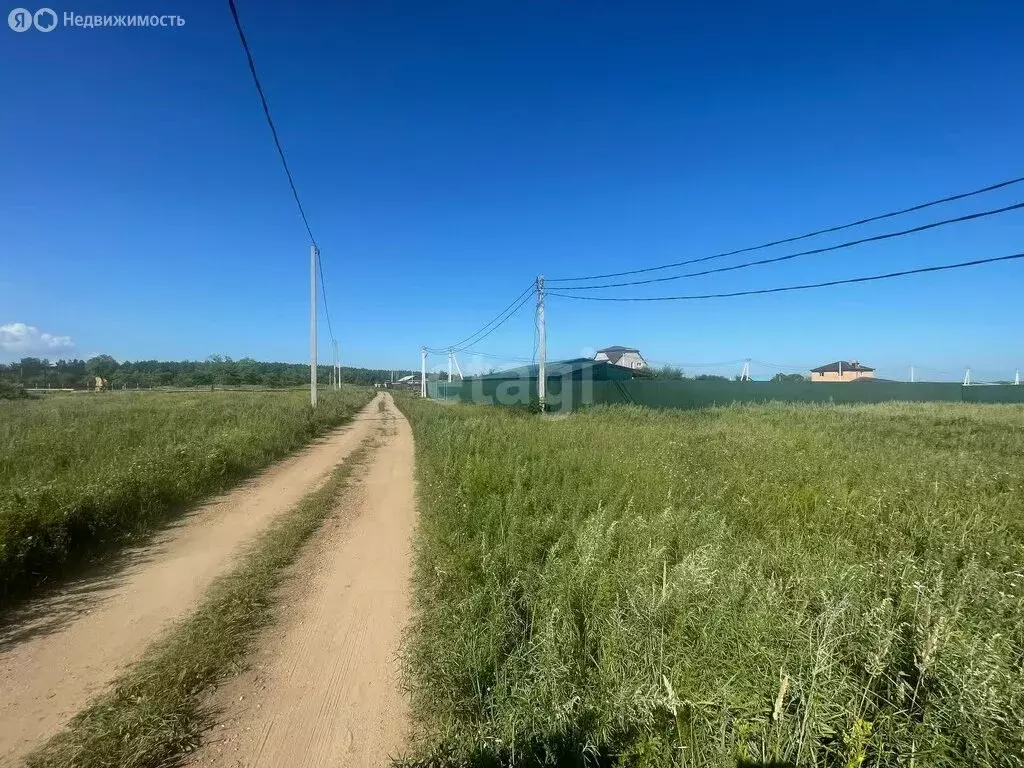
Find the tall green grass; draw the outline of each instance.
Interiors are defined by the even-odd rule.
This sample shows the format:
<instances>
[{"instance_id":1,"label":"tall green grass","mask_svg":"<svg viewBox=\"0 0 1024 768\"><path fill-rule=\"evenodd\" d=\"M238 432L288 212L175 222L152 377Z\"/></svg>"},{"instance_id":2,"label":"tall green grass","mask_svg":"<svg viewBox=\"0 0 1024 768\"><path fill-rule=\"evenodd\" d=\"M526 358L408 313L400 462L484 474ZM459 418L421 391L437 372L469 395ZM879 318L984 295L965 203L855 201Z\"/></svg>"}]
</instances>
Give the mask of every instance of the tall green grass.
<instances>
[{"instance_id":1,"label":"tall green grass","mask_svg":"<svg viewBox=\"0 0 1024 768\"><path fill-rule=\"evenodd\" d=\"M372 398L373 390L351 387L324 393L315 412L308 406L308 395L300 392L74 395L27 401L0 401L0 598L18 593L46 579L68 559L116 545L148 531L174 511L228 487L349 418Z\"/></svg>"},{"instance_id":2,"label":"tall green grass","mask_svg":"<svg viewBox=\"0 0 1024 768\"><path fill-rule=\"evenodd\" d=\"M421 507L415 566L415 619L404 661L421 732L416 754L426 763L468 765L560 763L653 766L1021 766L1024 758L1024 409L1013 405L737 406L689 413L606 407L555 421L473 406L443 408L409 399L401 402L415 429Z\"/></svg>"}]
</instances>

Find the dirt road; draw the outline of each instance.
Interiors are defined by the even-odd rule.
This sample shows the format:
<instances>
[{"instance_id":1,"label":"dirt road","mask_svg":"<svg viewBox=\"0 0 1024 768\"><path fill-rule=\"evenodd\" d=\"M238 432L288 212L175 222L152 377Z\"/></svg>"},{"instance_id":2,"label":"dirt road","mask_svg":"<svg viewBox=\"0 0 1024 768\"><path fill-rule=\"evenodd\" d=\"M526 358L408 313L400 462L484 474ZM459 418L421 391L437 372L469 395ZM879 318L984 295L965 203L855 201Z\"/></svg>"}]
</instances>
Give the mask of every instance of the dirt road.
<instances>
[{"instance_id":1,"label":"dirt road","mask_svg":"<svg viewBox=\"0 0 1024 768\"><path fill-rule=\"evenodd\" d=\"M293 457L275 465L241 487L196 509L145 547L129 553L124 567L73 584L55 594L33 602L0 624L0 765L16 764L31 749L52 736L169 625L192 610L207 587L272 520L322 483L330 471L382 424L376 399L348 424Z\"/></svg>"},{"instance_id":2,"label":"dirt road","mask_svg":"<svg viewBox=\"0 0 1024 768\"><path fill-rule=\"evenodd\" d=\"M408 424L387 395L387 412L393 419L363 476L363 481L345 496L335 519L324 527L301 560L281 597L282 616L262 640L250 670L220 689L211 704L223 714L192 764L236 768L240 766L353 767L388 766L389 756L400 753L406 742L408 714L398 679L397 652L409 612L408 593L410 540L415 521L412 433Z\"/></svg>"}]
</instances>

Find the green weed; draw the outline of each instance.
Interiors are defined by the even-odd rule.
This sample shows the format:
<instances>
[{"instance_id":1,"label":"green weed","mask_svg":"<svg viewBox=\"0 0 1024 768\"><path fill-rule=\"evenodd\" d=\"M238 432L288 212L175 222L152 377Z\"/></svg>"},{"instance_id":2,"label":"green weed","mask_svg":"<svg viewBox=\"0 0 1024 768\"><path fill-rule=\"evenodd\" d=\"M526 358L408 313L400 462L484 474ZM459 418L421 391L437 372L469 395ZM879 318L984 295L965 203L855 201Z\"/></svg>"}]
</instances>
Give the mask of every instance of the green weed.
<instances>
[{"instance_id":1,"label":"green weed","mask_svg":"<svg viewBox=\"0 0 1024 768\"><path fill-rule=\"evenodd\" d=\"M349 387L324 393L316 411L308 406L308 395L298 392L163 394L152 393L57 396L46 400L0 401L0 600L38 584L54 574L69 559L104 550L144 534L175 511L226 488L346 420L373 397L371 389Z\"/></svg>"},{"instance_id":2,"label":"green weed","mask_svg":"<svg viewBox=\"0 0 1024 768\"><path fill-rule=\"evenodd\" d=\"M1024 766L1024 407L895 403L864 406L767 405L670 412L627 407L598 408L560 420L528 418L485 407L438 408L409 398L398 401L412 422L417 443L420 520L415 552L415 620L405 657L406 673L419 723L418 760L437 765L551 764L665 766Z\"/></svg>"}]
</instances>

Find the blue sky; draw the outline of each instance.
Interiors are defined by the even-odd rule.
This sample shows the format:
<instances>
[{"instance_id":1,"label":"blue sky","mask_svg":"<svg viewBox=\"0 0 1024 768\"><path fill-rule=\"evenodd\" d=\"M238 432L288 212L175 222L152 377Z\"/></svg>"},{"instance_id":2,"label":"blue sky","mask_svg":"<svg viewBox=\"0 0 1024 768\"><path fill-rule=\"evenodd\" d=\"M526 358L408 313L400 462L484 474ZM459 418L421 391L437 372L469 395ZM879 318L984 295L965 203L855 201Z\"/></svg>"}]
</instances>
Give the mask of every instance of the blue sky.
<instances>
[{"instance_id":1,"label":"blue sky","mask_svg":"<svg viewBox=\"0 0 1024 768\"><path fill-rule=\"evenodd\" d=\"M1024 8L1020 3L819 3L387 2L287 4L239 0L239 11L322 256L332 321L347 364L417 368L419 345L444 346L482 326L540 273L554 278L648 266L759 243L1022 175ZM32 326L0 355L81 356L105 352L121 359L229 356L301 361L307 357L308 243L263 118L225 3L175 2L146 11L182 15L186 26L166 29L57 29L48 34L0 29L0 136L5 150L0 188L0 323ZM753 358L796 368L853 357L897 378L911 362L957 377L970 364L976 378L1010 377L1024 362L1020 292L1024 262L926 276L805 292L689 303L617 304L551 300L548 309L549 357L564 358L613 343L638 346L649 359L693 364ZM739 290L859 275L1024 251L1024 213L1016 212L897 240L725 274L621 291L641 295ZM1024 184L863 229L870 234L1024 200ZM484 341L480 350L500 356L531 357L534 320L526 310ZM137 3L97 1L56 12L134 14ZM321 356L330 354L326 325L321 319Z\"/></svg>"}]
</instances>

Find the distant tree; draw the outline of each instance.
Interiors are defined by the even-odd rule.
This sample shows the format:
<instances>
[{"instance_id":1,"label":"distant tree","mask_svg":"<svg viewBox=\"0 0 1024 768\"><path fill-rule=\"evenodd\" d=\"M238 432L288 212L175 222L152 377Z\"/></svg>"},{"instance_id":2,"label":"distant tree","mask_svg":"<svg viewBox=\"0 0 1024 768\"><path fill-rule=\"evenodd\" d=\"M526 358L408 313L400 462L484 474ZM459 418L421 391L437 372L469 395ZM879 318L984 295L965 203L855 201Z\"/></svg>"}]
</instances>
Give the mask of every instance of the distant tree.
<instances>
[{"instance_id":1,"label":"distant tree","mask_svg":"<svg viewBox=\"0 0 1024 768\"><path fill-rule=\"evenodd\" d=\"M104 354L89 359L86 363L86 370L89 375L111 380L119 368L119 364L114 358L109 355Z\"/></svg>"},{"instance_id":2,"label":"distant tree","mask_svg":"<svg viewBox=\"0 0 1024 768\"><path fill-rule=\"evenodd\" d=\"M661 367L650 369L650 373L654 378L672 380L681 380L685 378L684 370L680 367L665 364Z\"/></svg>"},{"instance_id":3,"label":"distant tree","mask_svg":"<svg viewBox=\"0 0 1024 768\"><path fill-rule=\"evenodd\" d=\"M203 361L169 361L147 360L118 362L109 355L101 355L87 360L58 360L53 366L38 358L27 358L7 364L0 363L0 381L30 388L52 386L89 387L94 376L105 378L112 389L159 386L180 387L243 384L253 386L282 387L308 385L310 368L304 363L263 362L248 358L235 361L228 357L217 355ZM370 385L391 380L393 372L396 379L416 372L409 370L374 369L342 367L341 382L351 384ZM330 379L331 365L321 365L318 370L318 380L325 385Z\"/></svg>"},{"instance_id":4,"label":"distant tree","mask_svg":"<svg viewBox=\"0 0 1024 768\"><path fill-rule=\"evenodd\" d=\"M803 375L796 373L776 373L771 380L773 382L806 382L808 378Z\"/></svg>"},{"instance_id":5,"label":"distant tree","mask_svg":"<svg viewBox=\"0 0 1024 768\"><path fill-rule=\"evenodd\" d=\"M42 366L42 361L38 358L30 357L26 357L21 359L19 364L21 381L26 387L38 386L38 381L41 380Z\"/></svg>"},{"instance_id":6,"label":"distant tree","mask_svg":"<svg viewBox=\"0 0 1024 768\"><path fill-rule=\"evenodd\" d=\"M720 375L712 374L702 374L695 377L694 380L701 381L729 381L728 377Z\"/></svg>"}]
</instances>

